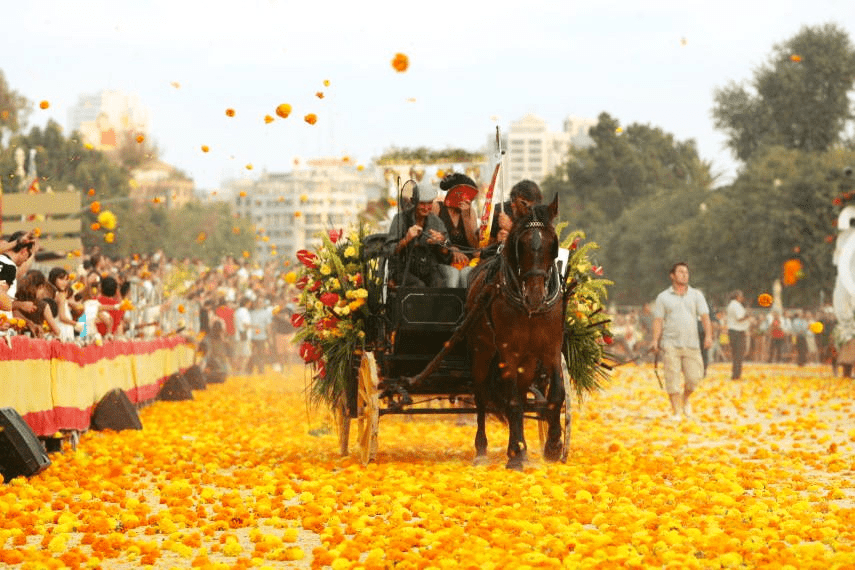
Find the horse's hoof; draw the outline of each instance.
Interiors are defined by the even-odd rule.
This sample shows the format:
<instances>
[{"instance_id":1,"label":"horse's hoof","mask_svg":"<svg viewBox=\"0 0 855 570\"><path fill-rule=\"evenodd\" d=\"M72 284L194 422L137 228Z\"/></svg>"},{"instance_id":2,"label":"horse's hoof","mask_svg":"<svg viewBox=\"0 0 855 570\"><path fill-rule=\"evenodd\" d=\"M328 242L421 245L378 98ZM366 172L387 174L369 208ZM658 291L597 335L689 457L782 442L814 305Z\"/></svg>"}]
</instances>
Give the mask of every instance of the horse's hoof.
<instances>
[{"instance_id":1,"label":"horse's hoof","mask_svg":"<svg viewBox=\"0 0 855 570\"><path fill-rule=\"evenodd\" d=\"M523 472L523 462L519 460L509 460L506 465L506 469L518 471Z\"/></svg>"},{"instance_id":2,"label":"horse's hoof","mask_svg":"<svg viewBox=\"0 0 855 570\"><path fill-rule=\"evenodd\" d=\"M474 458L473 462L473 466L482 466L487 465L488 461L488 460L486 455L479 455Z\"/></svg>"},{"instance_id":3,"label":"horse's hoof","mask_svg":"<svg viewBox=\"0 0 855 570\"><path fill-rule=\"evenodd\" d=\"M561 460L563 455L563 445L559 445L555 446L551 446L547 445L546 449L544 451L544 459L551 462L556 462Z\"/></svg>"}]
</instances>

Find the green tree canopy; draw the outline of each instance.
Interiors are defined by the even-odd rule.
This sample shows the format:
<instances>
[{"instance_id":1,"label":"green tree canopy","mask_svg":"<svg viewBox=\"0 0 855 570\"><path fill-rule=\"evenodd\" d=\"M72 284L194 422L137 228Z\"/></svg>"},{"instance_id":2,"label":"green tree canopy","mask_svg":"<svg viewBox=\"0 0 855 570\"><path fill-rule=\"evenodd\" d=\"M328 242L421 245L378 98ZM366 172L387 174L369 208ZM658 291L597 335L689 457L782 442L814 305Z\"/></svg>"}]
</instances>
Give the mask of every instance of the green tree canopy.
<instances>
[{"instance_id":1,"label":"green tree canopy","mask_svg":"<svg viewBox=\"0 0 855 570\"><path fill-rule=\"evenodd\" d=\"M589 133L595 143L589 148L572 150L568 162L542 184L544 192L551 195L558 192L562 218L583 229L594 239L602 240L625 210L640 200L650 198L660 193L681 192L710 187L713 181L709 165L699 158L694 141L677 141L672 134L648 125L633 124L624 129L608 113L602 113Z\"/></svg>"},{"instance_id":2,"label":"green tree canopy","mask_svg":"<svg viewBox=\"0 0 855 570\"><path fill-rule=\"evenodd\" d=\"M19 132L26 124L26 120L31 110L29 101L23 96L10 88L2 71L0 71L0 142L2 142L7 132L13 134Z\"/></svg>"},{"instance_id":3,"label":"green tree canopy","mask_svg":"<svg viewBox=\"0 0 855 570\"><path fill-rule=\"evenodd\" d=\"M746 161L763 145L779 145L786 148L810 151L826 151L842 139L846 126L854 119L849 94L855 81L855 49L846 31L837 25L830 23L819 26L806 26L794 37L774 47L768 62L757 69L749 86L733 82L715 92L712 114L715 126L727 134L727 145L740 160Z\"/></svg>"},{"instance_id":4,"label":"green tree canopy","mask_svg":"<svg viewBox=\"0 0 855 570\"><path fill-rule=\"evenodd\" d=\"M835 226L840 207L833 202L838 195L853 184L841 174L847 165L855 164L855 152L839 150L822 153L808 153L781 147L769 147L755 155L733 185L708 194L699 214L673 227L670 254L673 258L680 251L693 260L692 279L723 302L728 291L737 288L744 290L748 299L756 298L758 294L771 291L774 280L782 278L782 264L789 259L799 259L803 266L803 276L795 285L784 288L785 306L816 306L822 294L829 301L836 274L832 259L837 230Z\"/></svg>"}]
</instances>

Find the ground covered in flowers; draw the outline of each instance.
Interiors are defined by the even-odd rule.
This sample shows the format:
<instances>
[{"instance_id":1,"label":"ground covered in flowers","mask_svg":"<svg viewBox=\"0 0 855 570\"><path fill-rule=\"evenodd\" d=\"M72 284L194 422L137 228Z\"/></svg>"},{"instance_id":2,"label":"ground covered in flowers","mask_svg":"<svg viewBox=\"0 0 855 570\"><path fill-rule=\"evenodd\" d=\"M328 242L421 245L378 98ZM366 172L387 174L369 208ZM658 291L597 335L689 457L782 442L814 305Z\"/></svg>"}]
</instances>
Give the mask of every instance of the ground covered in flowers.
<instances>
[{"instance_id":1,"label":"ground covered in flowers","mask_svg":"<svg viewBox=\"0 0 855 570\"><path fill-rule=\"evenodd\" d=\"M18 478L0 488L0 566L15 568L74 567L135 568L334 567L400 568L621 567L728 568L763 566L802 568L855 568L855 431L852 381L831 377L829 369L748 365L743 382L730 382L724 365L715 366L694 400L695 420L674 423L650 365L620 367L604 390L574 409L573 446L567 464L546 464L535 450L524 473L504 470L506 429L496 421L488 423L490 464L472 466L474 426L459 426L453 417L381 417L378 462L364 467L354 458L340 458L332 418L324 411L306 409L303 371L235 378L196 393L193 401L155 403L141 411L144 431L84 433L77 450L52 455L52 467L31 479ZM533 424L526 433L532 449L539 439Z\"/></svg>"}]
</instances>

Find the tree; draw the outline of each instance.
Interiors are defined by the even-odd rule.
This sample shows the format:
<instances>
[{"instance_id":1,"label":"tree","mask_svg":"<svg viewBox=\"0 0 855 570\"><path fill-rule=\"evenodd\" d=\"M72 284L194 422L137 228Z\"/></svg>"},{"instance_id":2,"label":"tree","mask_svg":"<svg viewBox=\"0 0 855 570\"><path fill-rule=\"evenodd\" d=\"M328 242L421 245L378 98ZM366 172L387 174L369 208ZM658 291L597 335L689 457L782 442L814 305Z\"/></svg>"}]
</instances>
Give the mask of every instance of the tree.
<instances>
[{"instance_id":1,"label":"tree","mask_svg":"<svg viewBox=\"0 0 855 570\"><path fill-rule=\"evenodd\" d=\"M747 161L760 147L772 145L808 151L826 151L841 140L847 126L854 117L849 95L855 81L855 49L846 31L832 23L819 26L804 26L796 36L774 47L768 62L757 70L749 88L733 82L715 91L713 113L715 127L727 133L727 145L739 160Z\"/></svg>"},{"instance_id":2,"label":"tree","mask_svg":"<svg viewBox=\"0 0 855 570\"><path fill-rule=\"evenodd\" d=\"M618 220L626 208L632 207L637 201L650 198L661 192L683 192L711 186L713 179L710 173L710 166L699 158L694 141L677 142L673 135L648 125L633 124L622 130L618 121L606 113L602 113L589 133L595 144L588 148L571 150L568 162L543 182L542 189L547 196L558 193L562 219L584 229L594 239L601 240L609 234L611 225Z\"/></svg>"},{"instance_id":3,"label":"tree","mask_svg":"<svg viewBox=\"0 0 855 570\"><path fill-rule=\"evenodd\" d=\"M14 134L20 131L26 124L26 120L31 110L30 103L26 98L10 88L2 71L0 71L0 144L4 139L7 132Z\"/></svg>"},{"instance_id":4,"label":"tree","mask_svg":"<svg viewBox=\"0 0 855 570\"><path fill-rule=\"evenodd\" d=\"M800 259L804 274L795 285L784 288L785 306L816 306L821 296L829 300L836 274L832 259L836 234L835 224L839 210L835 200L851 181L841 174L846 166L855 164L855 152L836 150L825 153L808 153L781 147L767 147L756 153L734 184L709 194L699 215L685 220L671 230L672 244L670 256L681 247L693 261L692 282L703 284L704 289L723 302L728 291L737 288L743 289L749 299L771 290L773 281L782 278L782 264L790 258Z\"/></svg>"}]
</instances>

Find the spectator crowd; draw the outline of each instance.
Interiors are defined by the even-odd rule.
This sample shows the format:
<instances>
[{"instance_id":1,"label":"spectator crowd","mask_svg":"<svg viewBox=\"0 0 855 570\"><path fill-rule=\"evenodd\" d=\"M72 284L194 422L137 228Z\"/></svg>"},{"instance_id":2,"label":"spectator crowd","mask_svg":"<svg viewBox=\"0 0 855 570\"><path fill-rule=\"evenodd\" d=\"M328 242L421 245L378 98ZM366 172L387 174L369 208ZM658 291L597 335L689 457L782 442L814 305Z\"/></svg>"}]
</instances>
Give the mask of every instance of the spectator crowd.
<instances>
[{"instance_id":1,"label":"spectator crowd","mask_svg":"<svg viewBox=\"0 0 855 570\"><path fill-rule=\"evenodd\" d=\"M172 259L162 251L123 258L103 256L97 249L76 257L48 260L41 258L38 237L32 233L16 232L0 240L0 336L19 335L80 344L99 343L110 340L149 339L172 334L195 336L206 360L226 373L240 374L297 361L291 342L293 335L291 316L294 310L295 275L281 259L259 266L228 256L213 268L196 259Z\"/></svg>"}]
</instances>

